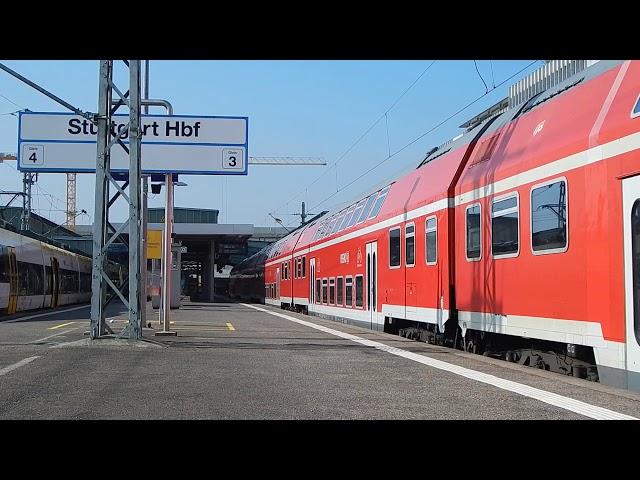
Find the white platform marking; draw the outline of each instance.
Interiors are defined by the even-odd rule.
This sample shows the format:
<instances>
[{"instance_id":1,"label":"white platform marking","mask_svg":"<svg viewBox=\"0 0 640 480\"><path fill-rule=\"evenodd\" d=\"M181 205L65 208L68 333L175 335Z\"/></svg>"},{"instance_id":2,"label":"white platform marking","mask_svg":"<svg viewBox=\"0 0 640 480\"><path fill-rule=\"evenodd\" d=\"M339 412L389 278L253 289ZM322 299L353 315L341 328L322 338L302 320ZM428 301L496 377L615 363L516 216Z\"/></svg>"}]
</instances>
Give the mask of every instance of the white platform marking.
<instances>
[{"instance_id":1,"label":"white platform marking","mask_svg":"<svg viewBox=\"0 0 640 480\"><path fill-rule=\"evenodd\" d=\"M247 307L289 320L293 322L371 347L435 368L446 371L531 398L598 420L637 420L637 418L600 407L557 394L494 376L411 352L343 332L302 320L283 314L247 304L241 304Z\"/></svg>"},{"instance_id":2,"label":"white platform marking","mask_svg":"<svg viewBox=\"0 0 640 480\"><path fill-rule=\"evenodd\" d=\"M88 304L90 305L85 305L71 308L63 310L52 311L19 318L5 321L0 321L0 325L4 323L6 324L24 321L45 316L52 315L69 312L77 310L84 308L88 308L92 305Z\"/></svg>"},{"instance_id":3,"label":"white platform marking","mask_svg":"<svg viewBox=\"0 0 640 480\"><path fill-rule=\"evenodd\" d=\"M14 364L8 366L4 368L0 369L0 376L2 376L16 369L29 363L38 358L40 357L38 356L34 356L22 360Z\"/></svg>"}]
</instances>

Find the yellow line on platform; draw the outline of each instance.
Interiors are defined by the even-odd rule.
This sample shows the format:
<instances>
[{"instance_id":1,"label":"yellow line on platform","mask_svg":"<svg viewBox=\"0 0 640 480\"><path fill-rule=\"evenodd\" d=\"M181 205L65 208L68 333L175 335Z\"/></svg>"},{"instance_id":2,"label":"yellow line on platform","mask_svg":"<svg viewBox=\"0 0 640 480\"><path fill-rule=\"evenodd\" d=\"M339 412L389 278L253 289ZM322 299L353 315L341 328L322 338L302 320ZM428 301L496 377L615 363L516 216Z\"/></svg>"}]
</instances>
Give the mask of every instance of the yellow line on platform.
<instances>
[{"instance_id":1,"label":"yellow line on platform","mask_svg":"<svg viewBox=\"0 0 640 480\"><path fill-rule=\"evenodd\" d=\"M62 324L52 327L48 328L50 330L58 329L59 328L70 325L76 323L72 321L73 322L70 322Z\"/></svg>"},{"instance_id":2,"label":"yellow line on platform","mask_svg":"<svg viewBox=\"0 0 640 480\"><path fill-rule=\"evenodd\" d=\"M235 329L232 324L227 322L226 325L228 329L228 330L233 331L235 331Z\"/></svg>"}]
</instances>

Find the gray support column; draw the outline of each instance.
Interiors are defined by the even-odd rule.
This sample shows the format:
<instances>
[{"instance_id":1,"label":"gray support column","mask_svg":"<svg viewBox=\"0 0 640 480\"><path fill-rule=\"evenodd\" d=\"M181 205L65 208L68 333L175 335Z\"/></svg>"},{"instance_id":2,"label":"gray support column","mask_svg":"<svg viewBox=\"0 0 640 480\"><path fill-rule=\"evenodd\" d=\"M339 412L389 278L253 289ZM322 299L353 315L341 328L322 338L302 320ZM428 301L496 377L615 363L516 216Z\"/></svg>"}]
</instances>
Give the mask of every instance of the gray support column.
<instances>
[{"instance_id":1,"label":"gray support column","mask_svg":"<svg viewBox=\"0 0 640 480\"><path fill-rule=\"evenodd\" d=\"M134 340L142 337L141 309L141 276L140 272L141 262L141 220L140 216L141 206L141 185L140 181L141 175L141 138L142 134L141 125L141 81L140 60L131 60L129 65L130 79L129 121L129 204L129 315L128 336Z\"/></svg>"},{"instance_id":2,"label":"gray support column","mask_svg":"<svg viewBox=\"0 0 640 480\"><path fill-rule=\"evenodd\" d=\"M210 257L208 283L209 281L208 298L210 302L215 302L215 271L216 267L215 252L215 240L210 240Z\"/></svg>"},{"instance_id":3,"label":"gray support column","mask_svg":"<svg viewBox=\"0 0 640 480\"><path fill-rule=\"evenodd\" d=\"M98 110L96 121L98 129L97 138L97 151L93 243L92 287L90 336L93 340L104 334L105 330L103 303L103 278L104 264L103 251L106 226L107 184L108 180L106 174L109 169L109 152L108 143L110 135L108 121L111 102L111 91L110 82L112 75L112 61L104 60L100 62Z\"/></svg>"}]
</instances>

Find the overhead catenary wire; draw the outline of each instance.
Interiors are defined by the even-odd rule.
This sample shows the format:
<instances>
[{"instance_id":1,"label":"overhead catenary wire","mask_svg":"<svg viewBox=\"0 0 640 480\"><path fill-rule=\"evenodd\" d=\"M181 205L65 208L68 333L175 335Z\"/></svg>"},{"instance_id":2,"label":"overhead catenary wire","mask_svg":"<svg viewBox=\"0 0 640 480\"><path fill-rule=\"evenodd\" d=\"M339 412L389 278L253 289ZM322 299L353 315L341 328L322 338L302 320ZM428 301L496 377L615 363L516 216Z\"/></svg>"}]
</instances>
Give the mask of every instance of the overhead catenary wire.
<instances>
[{"instance_id":1,"label":"overhead catenary wire","mask_svg":"<svg viewBox=\"0 0 640 480\"><path fill-rule=\"evenodd\" d=\"M399 102L418 82L431 68L435 64L436 60L433 60L418 76L394 101L391 106L374 121L344 152L339 156L337 160L314 180L296 194L289 198L289 200L278 207L272 210L272 213L278 211L289 204L321 179L330 171L338 165L351 151L382 119L387 117L387 115Z\"/></svg>"},{"instance_id":2,"label":"overhead catenary wire","mask_svg":"<svg viewBox=\"0 0 640 480\"><path fill-rule=\"evenodd\" d=\"M476 71L478 74L485 87L486 93L490 92L489 91L489 90L486 83L483 78L479 71L476 60L473 60Z\"/></svg>"},{"instance_id":3,"label":"overhead catenary wire","mask_svg":"<svg viewBox=\"0 0 640 480\"><path fill-rule=\"evenodd\" d=\"M461 108L439 123L414 139L386 158L385 158L369 169L344 186L338 191L332 194L312 207L310 208L314 209L328 201L340 192L344 190L369 173L377 168L381 165L421 139L464 111L465 110L473 105L493 91L523 72L538 62L540 60L535 60L520 70L504 80L490 90L489 90Z\"/></svg>"},{"instance_id":4,"label":"overhead catenary wire","mask_svg":"<svg viewBox=\"0 0 640 480\"><path fill-rule=\"evenodd\" d=\"M0 93L0 97L4 98L6 100L16 106L22 110L29 110L24 107L23 106L18 104L14 101L6 96L4 94ZM14 111L13 113L15 113Z\"/></svg>"},{"instance_id":5,"label":"overhead catenary wire","mask_svg":"<svg viewBox=\"0 0 640 480\"><path fill-rule=\"evenodd\" d=\"M492 64L492 60L488 60L490 61L490 67L491 71L492 81L493 88L495 88L495 82L493 69Z\"/></svg>"}]
</instances>

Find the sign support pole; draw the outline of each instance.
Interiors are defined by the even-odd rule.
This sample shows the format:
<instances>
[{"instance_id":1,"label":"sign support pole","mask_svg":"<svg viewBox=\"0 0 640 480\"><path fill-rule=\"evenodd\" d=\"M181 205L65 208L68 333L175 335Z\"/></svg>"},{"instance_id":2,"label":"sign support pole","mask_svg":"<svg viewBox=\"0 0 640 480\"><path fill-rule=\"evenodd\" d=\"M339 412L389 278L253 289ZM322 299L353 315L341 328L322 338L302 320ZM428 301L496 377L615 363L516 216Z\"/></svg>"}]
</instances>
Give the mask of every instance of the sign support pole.
<instances>
[{"instance_id":1,"label":"sign support pole","mask_svg":"<svg viewBox=\"0 0 640 480\"><path fill-rule=\"evenodd\" d=\"M141 301L142 305L141 316L141 320L143 328L147 326L146 316L147 300L147 255L148 205L148 176L144 175L142 177L142 241L141 264L142 296ZM144 100L149 99L149 60L145 60L144 91ZM149 107L145 105L145 114L149 113Z\"/></svg>"},{"instance_id":2,"label":"sign support pole","mask_svg":"<svg viewBox=\"0 0 640 480\"><path fill-rule=\"evenodd\" d=\"M166 195L165 218L165 224L163 242L162 275L163 286L162 287L162 297L161 308L163 324L163 330L154 334L160 336L177 335L177 331L171 331L169 318L171 297L172 252L173 213L173 174L166 174L165 179Z\"/></svg>"}]
</instances>

